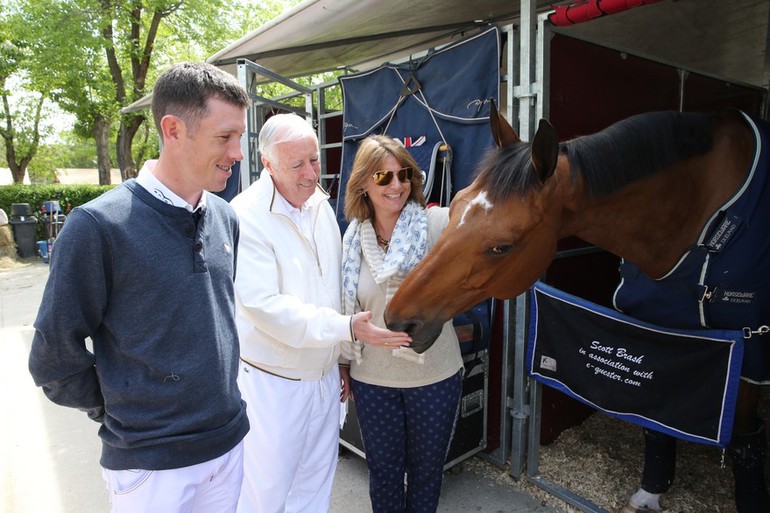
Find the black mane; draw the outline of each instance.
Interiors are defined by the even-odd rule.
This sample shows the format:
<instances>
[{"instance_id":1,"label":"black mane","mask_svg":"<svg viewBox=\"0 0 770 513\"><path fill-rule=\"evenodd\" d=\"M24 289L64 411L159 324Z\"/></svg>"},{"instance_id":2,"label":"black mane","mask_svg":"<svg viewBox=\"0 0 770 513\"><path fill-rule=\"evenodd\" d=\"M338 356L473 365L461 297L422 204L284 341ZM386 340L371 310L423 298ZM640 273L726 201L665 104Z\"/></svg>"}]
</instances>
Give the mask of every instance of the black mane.
<instances>
[{"instance_id":1,"label":"black mane","mask_svg":"<svg viewBox=\"0 0 770 513\"><path fill-rule=\"evenodd\" d=\"M579 174L584 181L589 195L598 196L610 194L632 182L684 159L705 153L711 146L711 115L700 113L680 113L671 111L645 113L622 120L599 132L561 143L559 152L567 155L573 179ZM495 151L490 151L483 160L479 169L478 179L484 186L493 201L505 198L513 194L521 196L542 185L536 177L530 156L530 143L517 143Z\"/></svg>"}]
</instances>

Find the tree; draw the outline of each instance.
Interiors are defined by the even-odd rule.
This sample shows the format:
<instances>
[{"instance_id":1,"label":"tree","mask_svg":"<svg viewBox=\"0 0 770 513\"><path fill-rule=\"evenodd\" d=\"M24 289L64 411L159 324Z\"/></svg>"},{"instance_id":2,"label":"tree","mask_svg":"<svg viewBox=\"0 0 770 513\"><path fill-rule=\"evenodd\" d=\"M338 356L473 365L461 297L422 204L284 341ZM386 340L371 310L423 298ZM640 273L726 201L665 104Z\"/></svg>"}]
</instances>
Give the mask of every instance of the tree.
<instances>
[{"instance_id":1,"label":"tree","mask_svg":"<svg viewBox=\"0 0 770 513\"><path fill-rule=\"evenodd\" d=\"M28 166L37 153L40 143L40 124L43 107L46 98L45 94L39 94L35 97L18 98L13 103L8 90L3 90L0 94L2 101L2 110L0 117L3 123L0 129L0 137L4 139L5 149L5 159L11 172L14 183L22 183L24 179ZM16 104L13 108L12 103Z\"/></svg>"},{"instance_id":2,"label":"tree","mask_svg":"<svg viewBox=\"0 0 770 513\"><path fill-rule=\"evenodd\" d=\"M38 151L40 140L40 130L43 107L48 94L44 91L25 95L13 94L25 77L24 70L30 59L30 52L22 40L14 36L10 28L14 22L5 14L0 11L0 99L2 106L0 113L0 135L4 142L6 163L10 169L14 183L23 183L28 165Z\"/></svg>"},{"instance_id":3,"label":"tree","mask_svg":"<svg viewBox=\"0 0 770 513\"><path fill-rule=\"evenodd\" d=\"M65 111L74 114L76 118L74 130L80 135L95 139L97 143L97 164L101 184L109 184L111 164L109 148L111 124L119 108L113 100L114 94L110 80L102 71L105 63L97 27L90 18L87 10L81 9L76 2L62 1L23 0L18 4L15 16L18 21L14 26L14 30L19 37L23 38L33 58L28 61L26 68L32 83L45 85L52 99Z\"/></svg>"},{"instance_id":4,"label":"tree","mask_svg":"<svg viewBox=\"0 0 770 513\"><path fill-rule=\"evenodd\" d=\"M22 62L32 83L63 109L76 116L75 131L78 135L92 137L96 143L100 183L109 184L111 163L110 141L114 140L116 160L124 180L136 175L136 158L148 154L154 127L147 126L145 112L122 114L119 110L146 95L159 72L173 63L185 60L202 60L235 39L272 18L300 0L277 0L241 2L216 0L0 0L0 5L17 16L16 22L8 25L14 40L23 41L30 58ZM140 133L142 144L135 150L133 141Z\"/></svg>"},{"instance_id":5,"label":"tree","mask_svg":"<svg viewBox=\"0 0 770 513\"><path fill-rule=\"evenodd\" d=\"M114 1L112 20L103 19L102 32L105 39L110 72L117 91L116 102L124 107L145 96L150 63L157 42L169 43L160 51L166 59L160 59L164 69L170 64L184 60L201 60L222 47L231 39L275 17L289 5L297 4L299 0L272 0L246 4L217 0L159 0L144 2L140 0L130 0L126 2ZM135 175L136 169L132 151L133 140L145 119L144 113L129 113L120 115L120 126L117 138L117 157L123 179ZM130 63L131 74L129 80L124 79L120 64L122 55L124 62ZM130 9L120 8L120 3L126 3ZM101 0L103 4L110 4L109 0Z\"/></svg>"}]
</instances>

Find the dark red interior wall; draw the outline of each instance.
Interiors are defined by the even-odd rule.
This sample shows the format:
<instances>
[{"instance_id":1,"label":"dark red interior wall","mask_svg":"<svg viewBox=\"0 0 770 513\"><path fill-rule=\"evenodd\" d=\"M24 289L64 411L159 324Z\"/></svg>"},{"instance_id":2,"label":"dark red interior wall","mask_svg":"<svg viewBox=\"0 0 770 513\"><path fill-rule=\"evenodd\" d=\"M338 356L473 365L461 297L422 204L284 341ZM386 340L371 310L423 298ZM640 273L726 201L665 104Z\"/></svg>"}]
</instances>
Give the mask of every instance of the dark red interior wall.
<instances>
[{"instance_id":1,"label":"dark red interior wall","mask_svg":"<svg viewBox=\"0 0 770 513\"><path fill-rule=\"evenodd\" d=\"M760 117L763 101L763 95L756 89L696 73L688 73L685 79L683 99L683 111L709 111L727 108L736 108Z\"/></svg>"},{"instance_id":2,"label":"dark red interior wall","mask_svg":"<svg viewBox=\"0 0 770 513\"><path fill-rule=\"evenodd\" d=\"M556 33L551 41L550 76L550 106L549 119L563 140L596 132L615 122L635 114L657 110L680 110L680 71L676 67ZM761 90L692 72L685 72L683 111L704 111L725 108L739 108L756 115L760 113L763 95Z\"/></svg>"},{"instance_id":3,"label":"dark red interior wall","mask_svg":"<svg viewBox=\"0 0 770 513\"><path fill-rule=\"evenodd\" d=\"M655 110L678 110L679 100L679 79L677 70L665 65L562 35L556 34L551 42L550 77L550 106L549 119L562 140L596 132L615 122L637 113Z\"/></svg>"}]
</instances>

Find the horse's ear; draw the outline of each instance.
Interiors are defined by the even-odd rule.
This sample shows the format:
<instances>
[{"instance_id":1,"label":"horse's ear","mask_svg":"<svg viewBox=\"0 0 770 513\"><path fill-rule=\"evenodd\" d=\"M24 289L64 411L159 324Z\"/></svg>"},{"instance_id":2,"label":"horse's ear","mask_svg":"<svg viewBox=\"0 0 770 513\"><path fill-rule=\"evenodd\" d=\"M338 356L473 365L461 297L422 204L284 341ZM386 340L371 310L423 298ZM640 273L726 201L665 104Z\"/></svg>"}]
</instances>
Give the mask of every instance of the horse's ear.
<instances>
[{"instance_id":1,"label":"horse's ear","mask_svg":"<svg viewBox=\"0 0 770 513\"><path fill-rule=\"evenodd\" d=\"M520 142L518 135L515 131L502 115L497 110L494 101L490 101L490 125L492 133L496 146L499 148L515 143Z\"/></svg>"},{"instance_id":2,"label":"horse's ear","mask_svg":"<svg viewBox=\"0 0 770 513\"><path fill-rule=\"evenodd\" d=\"M557 163L559 143L558 136L553 126L546 119L541 119L531 145L531 156L533 164L539 180L543 183L549 178L554 171Z\"/></svg>"}]
</instances>

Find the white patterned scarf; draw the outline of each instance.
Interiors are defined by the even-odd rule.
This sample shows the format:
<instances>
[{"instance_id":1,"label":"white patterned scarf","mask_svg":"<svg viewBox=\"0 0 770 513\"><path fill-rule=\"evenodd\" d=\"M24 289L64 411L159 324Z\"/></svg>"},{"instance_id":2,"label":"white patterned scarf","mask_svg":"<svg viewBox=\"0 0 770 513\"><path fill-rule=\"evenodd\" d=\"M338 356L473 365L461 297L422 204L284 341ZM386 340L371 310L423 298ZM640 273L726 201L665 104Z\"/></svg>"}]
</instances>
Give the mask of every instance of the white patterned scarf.
<instances>
[{"instance_id":1,"label":"white patterned scarf","mask_svg":"<svg viewBox=\"0 0 770 513\"><path fill-rule=\"evenodd\" d=\"M375 282L379 284L386 283L386 304L388 304L408 272L422 260L427 251L427 211L417 203L409 201L404 207L396 223L389 243L387 252L383 253L377 244L375 231L370 219L363 222L354 219L348 227L343 238L342 275L342 297L343 314L352 315L360 310L356 301L362 257L366 259ZM352 343L342 343L342 353L345 358L361 363L363 343L355 339ZM424 357L407 348L400 347L392 352L394 356L408 359L423 364Z\"/></svg>"}]
</instances>

